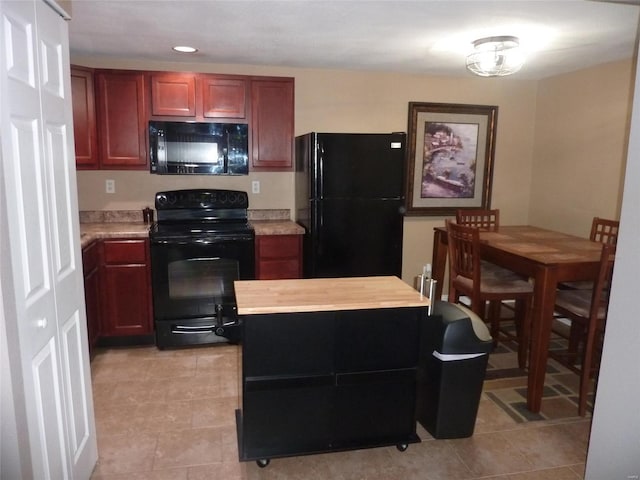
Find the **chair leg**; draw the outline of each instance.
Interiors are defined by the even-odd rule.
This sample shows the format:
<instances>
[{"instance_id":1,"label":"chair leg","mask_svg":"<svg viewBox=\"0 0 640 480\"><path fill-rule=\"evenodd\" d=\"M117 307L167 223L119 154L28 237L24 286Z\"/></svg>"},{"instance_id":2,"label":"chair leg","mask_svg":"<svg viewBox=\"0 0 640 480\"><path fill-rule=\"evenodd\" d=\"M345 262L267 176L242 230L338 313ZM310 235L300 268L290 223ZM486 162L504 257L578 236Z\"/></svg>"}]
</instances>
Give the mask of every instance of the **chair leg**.
<instances>
[{"instance_id":1,"label":"chair leg","mask_svg":"<svg viewBox=\"0 0 640 480\"><path fill-rule=\"evenodd\" d=\"M532 302L528 299L517 299L515 305L516 324L518 332L518 362L519 368L524 369L527 367L527 359L529 351L530 334L531 328Z\"/></svg>"},{"instance_id":2,"label":"chair leg","mask_svg":"<svg viewBox=\"0 0 640 480\"><path fill-rule=\"evenodd\" d=\"M500 329L500 317L501 301L490 301L488 308L488 318L490 325L490 332L493 339L493 344L495 348L498 342Z\"/></svg>"},{"instance_id":3,"label":"chair leg","mask_svg":"<svg viewBox=\"0 0 640 480\"><path fill-rule=\"evenodd\" d=\"M596 334L596 325L589 325L587 329L587 334L585 339L584 352L580 373L580 380L579 403L578 412L580 416L584 416L586 413L587 398L589 383L591 377L593 364L594 346Z\"/></svg>"},{"instance_id":4,"label":"chair leg","mask_svg":"<svg viewBox=\"0 0 640 480\"><path fill-rule=\"evenodd\" d=\"M585 330L584 326L576 322L572 321L570 327L567 352L568 352L567 359L571 364L575 364L578 352L578 348L581 340L584 340L585 334Z\"/></svg>"}]
</instances>

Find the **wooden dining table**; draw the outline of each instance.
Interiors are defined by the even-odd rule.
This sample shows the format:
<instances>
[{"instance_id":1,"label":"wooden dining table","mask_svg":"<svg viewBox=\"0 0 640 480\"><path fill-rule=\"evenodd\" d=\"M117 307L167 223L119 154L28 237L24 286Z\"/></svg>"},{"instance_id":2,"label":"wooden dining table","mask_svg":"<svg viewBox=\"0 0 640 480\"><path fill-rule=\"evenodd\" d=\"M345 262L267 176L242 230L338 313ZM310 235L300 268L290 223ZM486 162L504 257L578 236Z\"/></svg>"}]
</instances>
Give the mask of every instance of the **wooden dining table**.
<instances>
[{"instance_id":1,"label":"wooden dining table","mask_svg":"<svg viewBox=\"0 0 640 480\"><path fill-rule=\"evenodd\" d=\"M532 226L501 226L495 231L480 231L481 258L532 279L534 283L534 292L531 339L529 354L528 374L527 407L531 412L539 413L541 406L557 286L558 282L580 280L587 280L596 278L602 244L586 239L559 232ZM448 245L446 227L435 227L434 232L433 261L433 277L437 282L435 298L441 298L443 289Z\"/></svg>"}]
</instances>

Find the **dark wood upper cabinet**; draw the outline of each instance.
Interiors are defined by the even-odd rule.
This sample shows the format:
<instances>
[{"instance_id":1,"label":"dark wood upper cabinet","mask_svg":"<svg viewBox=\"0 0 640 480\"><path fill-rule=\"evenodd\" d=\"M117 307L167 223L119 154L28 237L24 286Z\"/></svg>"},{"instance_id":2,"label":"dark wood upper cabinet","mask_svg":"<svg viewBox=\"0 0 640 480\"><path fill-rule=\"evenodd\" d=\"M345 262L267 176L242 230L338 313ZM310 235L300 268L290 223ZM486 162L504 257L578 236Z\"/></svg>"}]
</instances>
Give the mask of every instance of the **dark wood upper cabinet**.
<instances>
[{"instance_id":1,"label":"dark wood upper cabinet","mask_svg":"<svg viewBox=\"0 0 640 480\"><path fill-rule=\"evenodd\" d=\"M251 171L291 171L293 167L294 109L294 79L286 77L263 77L185 72L150 72L122 70L92 69L74 66L72 70L72 87L76 161L77 169L147 170L149 166L148 157L148 118L172 121L188 121L247 123L250 129Z\"/></svg>"},{"instance_id":2,"label":"dark wood upper cabinet","mask_svg":"<svg viewBox=\"0 0 640 480\"><path fill-rule=\"evenodd\" d=\"M235 76L197 73L159 72L151 74L151 115L163 117L192 117L196 120L219 119L242 120L247 118L248 95L247 78Z\"/></svg>"},{"instance_id":3,"label":"dark wood upper cabinet","mask_svg":"<svg viewBox=\"0 0 640 480\"><path fill-rule=\"evenodd\" d=\"M202 114L204 118L214 118L245 119L247 115L247 80L242 78L232 78L223 76L209 75L198 75L199 91L201 95Z\"/></svg>"},{"instance_id":4,"label":"dark wood upper cabinet","mask_svg":"<svg viewBox=\"0 0 640 480\"><path fill-rule=\"evenodd\" d=\"M127 71L99 71L95 74L100 164L101 169L136 169L143 170L148 168L148 162L146 150L147 122L147 116L145 102L145 76L143 72Z\"/></svg>"},{"instance_id":5,"label":"dark wood upper cabinet","mask_svg":"<svg viewBox=\"0 0 640 480\"><path fill-rule=\"evenodd\" d=\"M293 166L294 112L294 78L262 79L253 78L251 82L252 154L252 170L291 170Z\"/></svg>"},{"instance_id":6,"label":"dark wood upper cabinet","mask_svg":"<svg viewBox=\"0 0 640 480\"><path fill-rule=\"evenodd\" d=\"M95 106L95 97L93 75L93 70L79 67L71 67L71 87L73 111L74 137L76 161L76 165L78 169L95 169L99 168Z\"/></svg>"},{"instance_id":7,"label":"dark wood upper cabinet","mask_svg":"<svg viewBox=\"0 0 640 480\"><path fill-rule=\"evenodd\" d=\"M196 113L196 84L195 75L191 73L159 73L151 75L151 114L155 116L174 116L195 117Z\"/></svg>"}]
</instances>

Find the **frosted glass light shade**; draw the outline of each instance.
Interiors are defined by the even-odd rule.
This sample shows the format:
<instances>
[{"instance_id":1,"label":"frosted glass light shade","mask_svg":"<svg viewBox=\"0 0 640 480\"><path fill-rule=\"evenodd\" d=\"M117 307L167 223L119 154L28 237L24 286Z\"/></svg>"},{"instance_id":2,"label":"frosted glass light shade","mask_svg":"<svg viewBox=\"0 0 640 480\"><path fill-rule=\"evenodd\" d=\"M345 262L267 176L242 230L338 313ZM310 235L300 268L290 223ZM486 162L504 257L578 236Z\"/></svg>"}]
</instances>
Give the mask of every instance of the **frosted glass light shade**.
<instances>
[{"instance_id":1,"label":"frosted glass light shade","mask_svg":"<svg viewBox=\"0 0 640 480\"><path fill-rule=\"evenodd\" d=\"M485 77L510 75L520 70L524 62L524 57L520 48L518 38L513 36L494 36L473 41L474 51L466 57L466 65L468 70L477 75Z\"/></svg>"}]
</instances>

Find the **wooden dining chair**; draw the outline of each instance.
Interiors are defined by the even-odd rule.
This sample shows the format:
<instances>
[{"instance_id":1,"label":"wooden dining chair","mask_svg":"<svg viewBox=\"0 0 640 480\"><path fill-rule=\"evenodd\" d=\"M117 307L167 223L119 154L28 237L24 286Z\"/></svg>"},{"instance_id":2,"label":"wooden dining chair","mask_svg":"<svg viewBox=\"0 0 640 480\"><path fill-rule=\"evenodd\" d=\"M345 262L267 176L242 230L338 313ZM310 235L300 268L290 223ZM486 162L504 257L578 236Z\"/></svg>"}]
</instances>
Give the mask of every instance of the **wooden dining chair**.
<instances>
[{"instance_id":1,"label":"wooden dining chair","mask_svg":"<svg viewBox=\"0 0 640 480\"><path fill-rule=\"evenodd\" d=\"M616 246L617 242L619 226L619 221L594 217L592 221L592 225L590 235L590 240L601 243ZM569 344L569 351L576 355L579 342L584 335L584 326L579 323L572 323L568 330L559 321L555 320L552 326L552 331L556 334L568 340ZM558 285L560 289L579 290L584 290L591 291L594 287L594 282L590 280L584 280L582 281L572 281L562 282Z\"/></svg>"},{"instance_id":2,"label":"wooden dining chair","mask_svg":"<svg viewBox=\"0 0 640 480\"><path fill-rule=\"evenodd\" d=\"M587 397L590 378L597 373L599 362L596 358L596 348L600 346L604 331L607 315L609 295L616 246L611 243L603 243L598 273L591 290L580 289L570 290L557 289L555 311L563 317L570 321L572 328L576 325L581 327L574 330L581 332L580 344L581 354L578 359L570 344L564 350L549 350L549 357L555 359L573 371L579 374L580 378L578 414L583 417L586 413Z\"/></svg>"},{"instance_id":3,"label":"wooden dining chair","mask_svg":"<svg viewBox=\"0 0 640 480\"><path fill-rule=\"evenodd\" d=\"M499 227L500 223L499 219L501 210L496 209L466 208L468 209L458 209L456 212L456 224L477 227L481 230L486 231L496 231ZM513 304L509 302L505 303L496 301L491 301L488 308L494 313L489 315L502 319L503 308L508 312L504 318L507 322L512 320L512 313L515 309ZM487 261L481 260L481 266L485 274L492 274L491 270L501 270L501 267L495 265ZM495 323L500 321L494 318Z\"/></svg>"},{"instance_id":4,"label":"wooden dining chair","mask_svg":"<svg viewBox=\"0 0 640 480\"><path fill-rule=\"evenodd\" d=\"M592 225L589 239L596 242L617 245L617 241L619 225L619 221L594 217L592 221ZM576 289L582 289L591 290L593 287L593 281L576 281L572 282L562 282L559 288Z\"/></svg>"},{"instance_id":5,"label":"wooden dining chair","mask_svg":"<svg viewBox=\"0 0 640 480\"><path fill-rule=\"evenodd\" d=\"M499 209L458 209L456 212L456 223L460 225L479 227L481 230L494 231L499 227Z\"/></svg>"},{"instance_id":6,"label":"wooden dining chair","mask_svg":"<svg viewBox=\"0 0 640 480\"><path fill-rule=\"evenodd\" d=\"M528 348L533 290L533 285L515 273L495 265L488 269L480 260L479 227L460 225L446 219L446 225L448 237L450 282L449 287L449 302L458 303L462 294L470 298L472 310L490 324L490 330L495 344L502 333L509 339L516 340L518 344L518 362L521 369L525 367ZM501 329L499 308L490 308L486 311L486 302L499 307L503 300L515 300L517 307L515 311L516 332L515 336Z\"/></svg>"}]
</instances>

